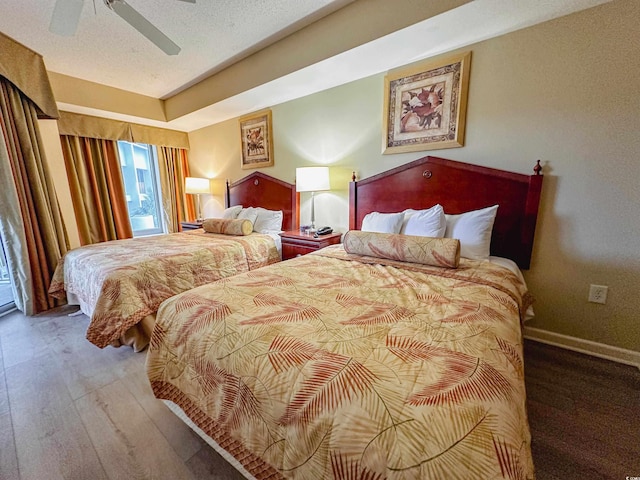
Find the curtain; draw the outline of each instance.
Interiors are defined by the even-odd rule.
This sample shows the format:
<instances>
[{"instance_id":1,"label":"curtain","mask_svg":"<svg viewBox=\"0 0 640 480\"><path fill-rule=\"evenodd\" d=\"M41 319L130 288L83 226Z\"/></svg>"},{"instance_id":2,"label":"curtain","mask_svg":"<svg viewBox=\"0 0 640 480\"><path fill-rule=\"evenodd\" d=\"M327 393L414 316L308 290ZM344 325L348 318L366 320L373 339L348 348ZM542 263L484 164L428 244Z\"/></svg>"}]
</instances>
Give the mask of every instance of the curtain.
<instances>
[{"instance_id":1,"label":"curtain","mask_svg":"<svg viewBox=\"0 0 640 480\"><path fill-rule=\"evenodd\" d=\"M70 154L71 147L65 147L64 137L102 139L115 142L120 140L136 143L142 143L156 146L158 154L158 164L160 176L160 189L162 194L163 220L169 234L180 231L180 223L196 216L193 198L184 194L184 180L189 174L187 151L189 147L188 136L185 132L159 128L67 112L60 112L58 127L61 135L75 210L79 224L84 222L85 226L79 225L81 242L85 243L81 238L90 236L89 229L97 230L101 222L97 219L91 227L88 222L87 206L80 205L91 196L88 187L83 193L78 185L74 194L74 185L90 184L86 181L87 176L81 173L73 173L82 179L72 179L72 171L69 167L70 159L79 158L80 154ZM116 235L104 239L128 238L116 230ZM109 199L102 193L97 196L105 200L104 204L109 205ZM126 213L126 210L114 204L114 211ZM97 149L84 147L83 151ZM112 194L110 201L115 203L115 198ZM86 243L92 243L99 240L87 240ZM98 170L97 163L94 170ZM104 211L104 216L109 212Z\"/></svg>"},{"instance_id":2,"label":"curtain","mask_svg":"<svg viewBox=\"0 0 640 480\"><path fill-rule=\"evenodd\" d=\"M158 159L162 197L164 219L169 233L174 233L181 230L179 223L195 217L195 209L193 199L185 194L185 178L189 176L189 170L187 152L184 148L157 146L158 154Z\"/></svg>"},{"instance_id":3,"label":"curtain","mask_svg":"<svg viewBox=\"0 0 640 480\"><path fill-rule=\"evenodd\" d=\"M65 135L60 135L62 148L81 245L85 245L112 240L129 238L133 236L128 213L124 188L116 141Z\"/></svg>"},{"instance_id":4,"label":"curtain","mask_svg":"<svg viewBox=\"0 0 640 480\"><path fill-rule=\"evenodd\" d=\"M69 250L69 243L44 151L37 121L38 108L9 81L0 76L0 127L2 134L0 138L0 204L2 211L0 226L8 264L14 286L14 295L17 308L28 316L56 307L60 302L47 294L50 282L59 259Z\"/></svg>"}]
</instances>

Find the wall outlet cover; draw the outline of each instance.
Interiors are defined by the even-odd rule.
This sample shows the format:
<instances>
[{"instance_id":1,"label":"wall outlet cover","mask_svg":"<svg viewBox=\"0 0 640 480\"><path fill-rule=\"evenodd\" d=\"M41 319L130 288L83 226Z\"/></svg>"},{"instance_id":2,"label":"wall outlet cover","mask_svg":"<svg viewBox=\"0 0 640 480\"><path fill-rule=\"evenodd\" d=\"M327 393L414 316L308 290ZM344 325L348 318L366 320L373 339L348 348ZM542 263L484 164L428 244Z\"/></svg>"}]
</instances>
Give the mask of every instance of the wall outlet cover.
<instances>
[{"instance_id":1,"label":"wall outlet cover","mask_svg":"<svg viewBox=\"0 0 640 480\"><path fill-rule=\"evenodd\" d=\"M599 285L595 285L591 284L590 287L588 301L594 303L605 304L606 302L608 290L608 286Z\"/></svg>"}]
</instances>

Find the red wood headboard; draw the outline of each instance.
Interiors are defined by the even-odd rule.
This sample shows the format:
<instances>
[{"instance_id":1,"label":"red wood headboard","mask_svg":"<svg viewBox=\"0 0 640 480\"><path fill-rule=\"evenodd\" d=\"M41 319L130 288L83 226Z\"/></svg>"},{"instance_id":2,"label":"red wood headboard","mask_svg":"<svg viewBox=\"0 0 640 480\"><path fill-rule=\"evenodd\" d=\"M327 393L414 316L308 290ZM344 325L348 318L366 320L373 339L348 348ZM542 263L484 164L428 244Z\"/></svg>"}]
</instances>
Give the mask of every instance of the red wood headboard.
<instances>
[{"instance_id":1,"label":"red wood headboard","mask_svg":"<svg viewBox=\"0 0 640 480\"><path fill-rule=\"evenodd\" d=\"M259 172L255 172L233 183L226 182L226 207L234 205L241 205L245 207L262 207L269 210L283 210L283 230L292 230L298 228L299 222L299 196L294 185Z\"/></svg>"},{"instance_id":2,"label":"red wood headboard","mask_svg":"<svg viewBox=\"0 0 640 480\"><path fill-rule=\"evenodd\" d=\"M529 269L543 177L539 163L534 168L535 175L526 175L454 161L436 157L428 156L368 178L350 183L350 198L349 229L360 229L365 214L375 211L386 213L400 212L408 208L425 209L439 203L448 214L457 214L494 205L499 205L493 229L491 248L491 254L512 259L523 269Z\"/></svg>"}]
</instances>

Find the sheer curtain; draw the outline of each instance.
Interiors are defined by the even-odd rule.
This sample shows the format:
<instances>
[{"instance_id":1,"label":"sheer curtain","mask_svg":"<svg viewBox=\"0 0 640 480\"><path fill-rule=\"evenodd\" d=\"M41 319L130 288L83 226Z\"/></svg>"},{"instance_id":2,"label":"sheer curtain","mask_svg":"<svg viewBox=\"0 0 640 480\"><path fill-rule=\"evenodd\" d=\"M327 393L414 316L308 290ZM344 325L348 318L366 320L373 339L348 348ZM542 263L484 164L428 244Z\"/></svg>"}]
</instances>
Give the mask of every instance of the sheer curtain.
<instances>
[{"instance_id":1,"label":"sheer curtain","mask_svg":"<svg viewBox=\"0 0 640 480\"><path fill-rule=\"evenodd\" d=\"M162 146L157 148L161 188L162 192L164 217L167 228L169 233L174 233L180 231L180 223L191 218L195 218L195 211L193 197L185 195L185 178L189 176L189 170L187 153L186 149Z\"/></svg>"},{"instance_id":2,"label":"sheer curtain","mask_svg":"<svg viewBox=\"0 0 640 480\"><path fill-rule=\"evenodd\" d=\"M13 284L16 307L29 316L57 306L60 302L48 296L49 284L58 261L68 251L69 243L44 151L38 125L38 107L12 83L0 75L0 126L2 134L0 138L0 204L2 211L0 218L0 227Z\"/></svg>"},{"instance_id":3,"label":"sheer curtain","mask_svg":"<svg viewBox=\"0 0 640 480\"><path fill-rule=\"evenodd\" d=\"M129 238L133 236L128 213L120 163L118 158L116 141L67 135L60 135L62 148L81 245L85 245L112 240Z\"/></svg>"}]
</instances>

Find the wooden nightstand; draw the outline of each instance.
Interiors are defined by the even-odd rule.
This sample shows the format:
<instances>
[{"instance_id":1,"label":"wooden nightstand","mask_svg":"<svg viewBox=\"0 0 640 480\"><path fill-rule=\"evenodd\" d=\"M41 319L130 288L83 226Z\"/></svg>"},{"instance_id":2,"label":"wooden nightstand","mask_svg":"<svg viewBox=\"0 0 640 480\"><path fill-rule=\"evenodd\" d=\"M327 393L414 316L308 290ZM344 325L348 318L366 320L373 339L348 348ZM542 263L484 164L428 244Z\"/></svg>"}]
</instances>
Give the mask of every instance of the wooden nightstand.
<instances>
[{"instance_id":1,"label":"wooden nightstand","mask_svg":"<svg viewBox=\"0 0 640 480\"><path fill-rule=\"evenodd\" d=\"M183 231L194 230L202 228L203 224L203 222L193 221L195 222L182 222L180 223L182 230Z\"/></svg>"},{"instance_id":2,"label":"wooden nightstand","mask_svg":"<svg viewBox=\"0 0 640 480\"><path fill-rule=\"evenodd\" d=\"M318 250L327 246L340 243L341 233L335 233L324 235L314 238L313 234L303 234L296 230L281 232L282 244L282 256L283 260L287 260L299 256Z\"/></svg>"}]
</instances>

